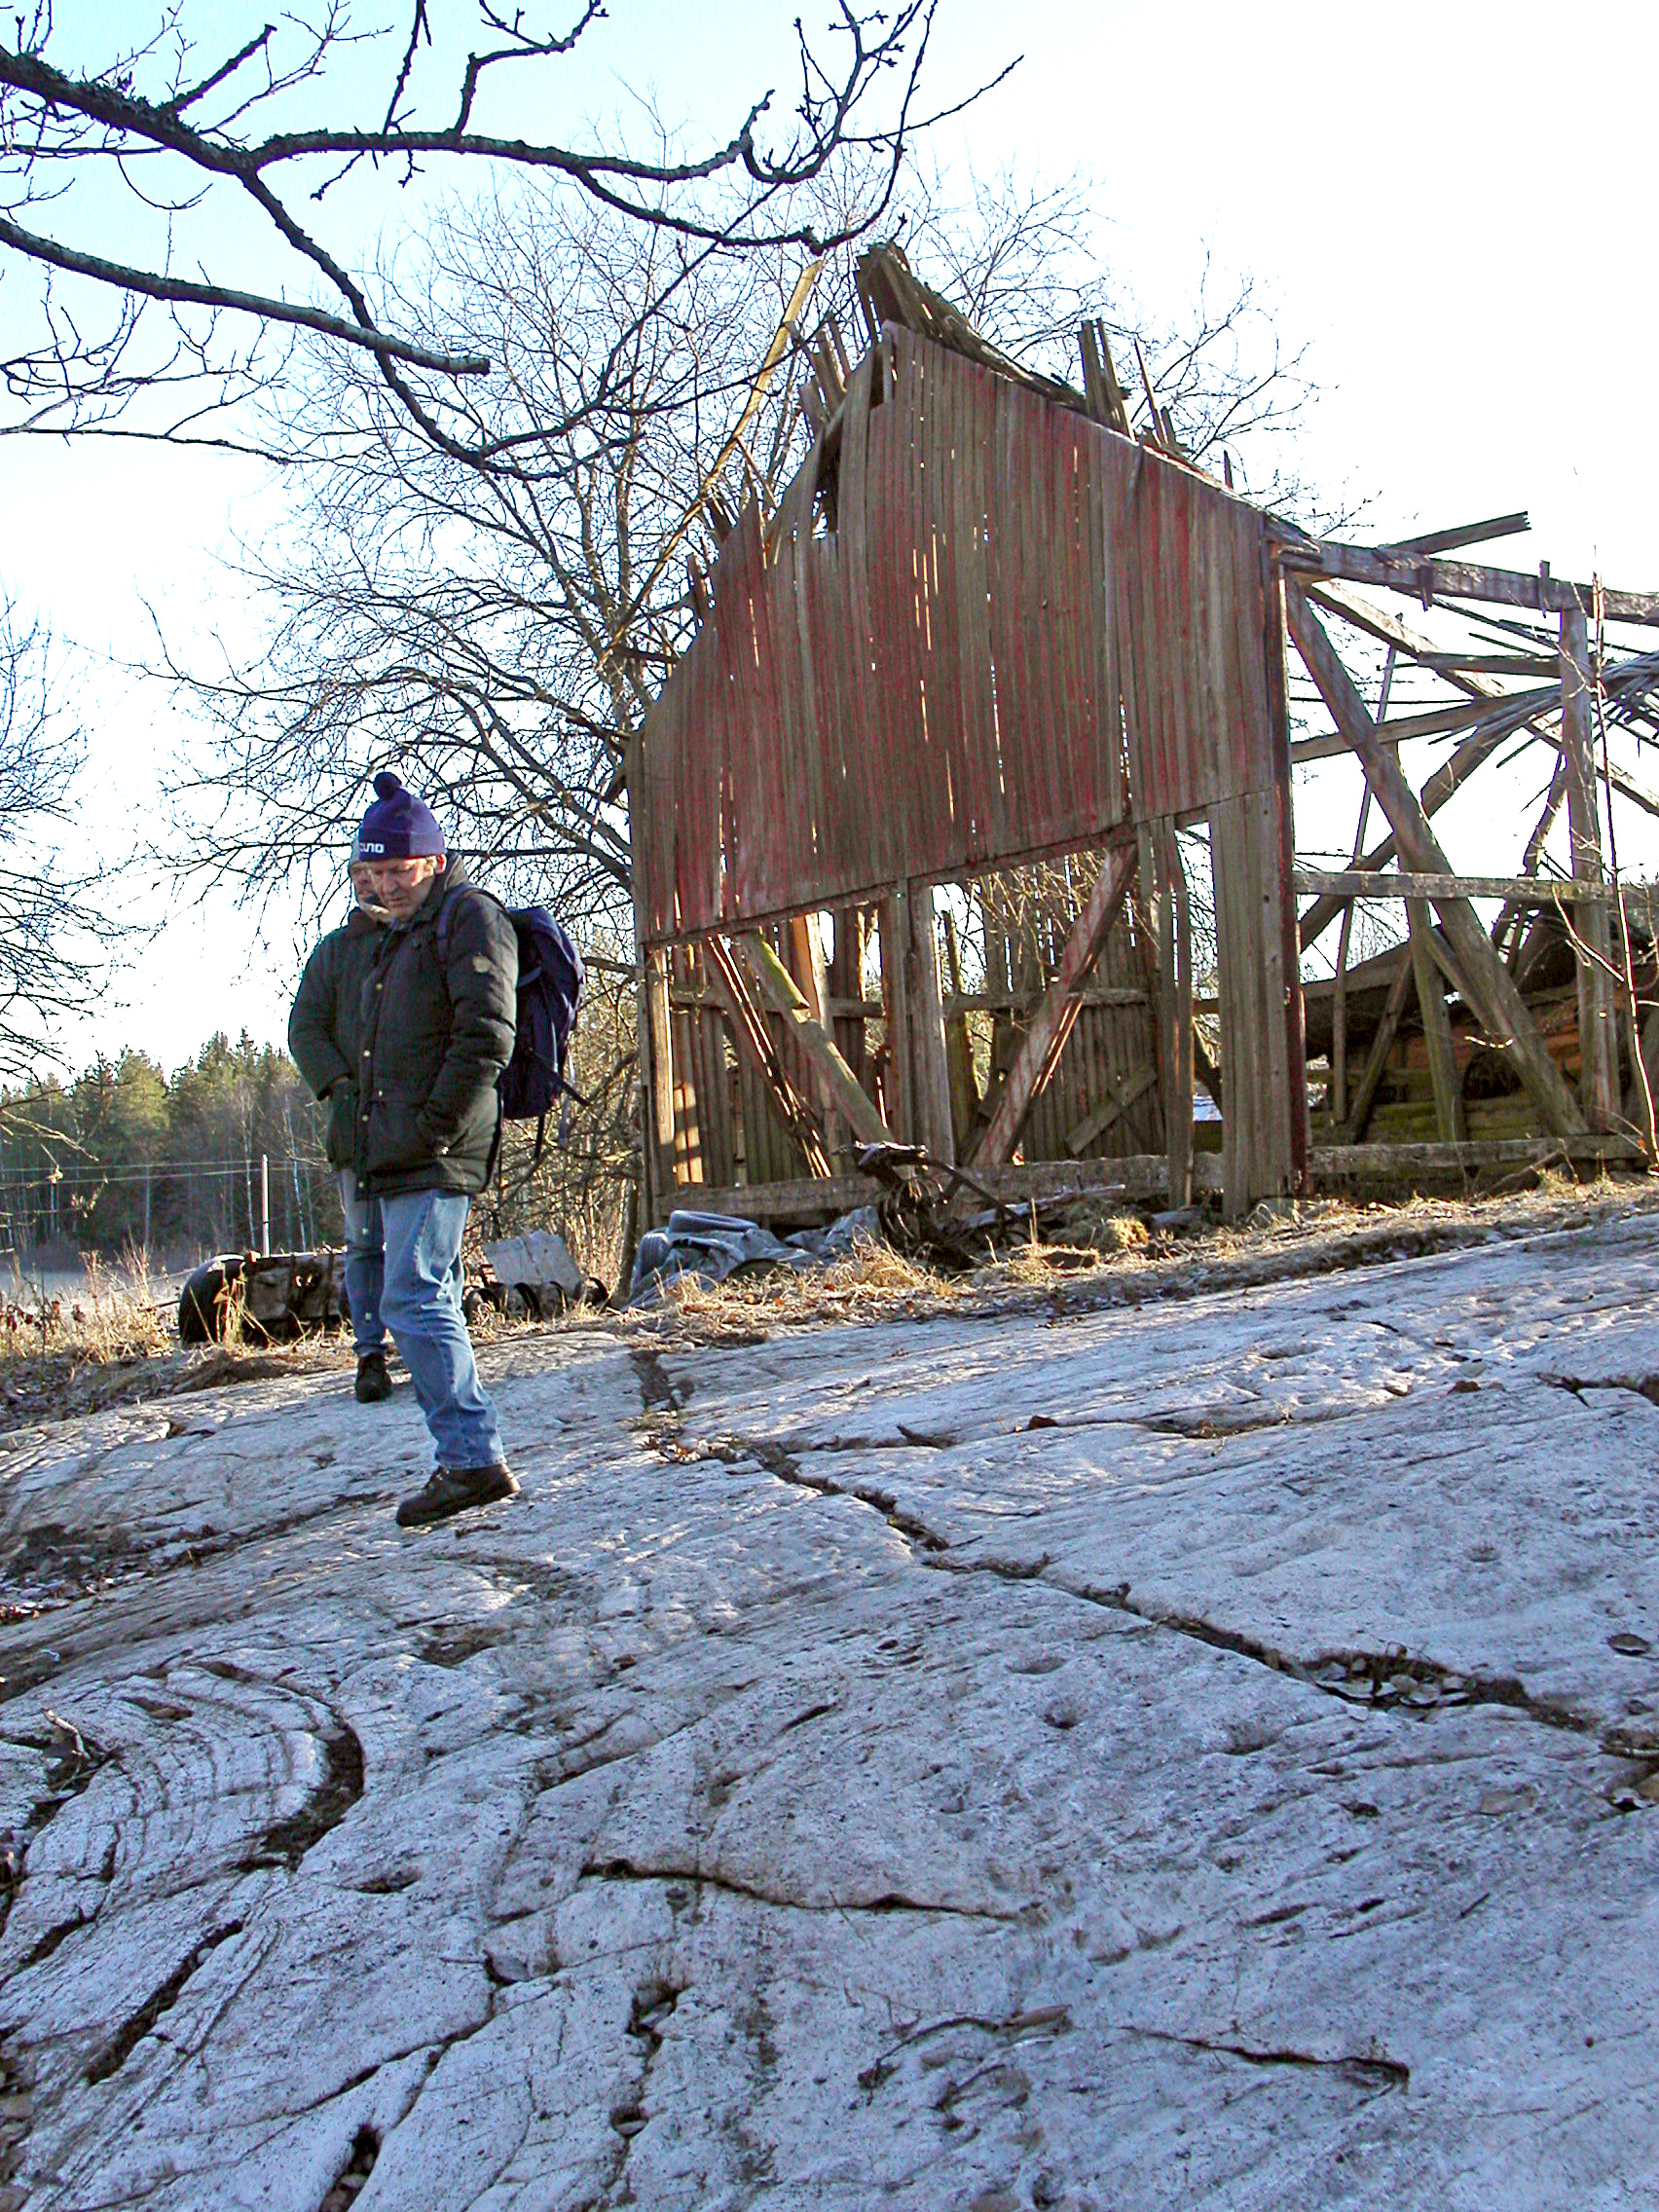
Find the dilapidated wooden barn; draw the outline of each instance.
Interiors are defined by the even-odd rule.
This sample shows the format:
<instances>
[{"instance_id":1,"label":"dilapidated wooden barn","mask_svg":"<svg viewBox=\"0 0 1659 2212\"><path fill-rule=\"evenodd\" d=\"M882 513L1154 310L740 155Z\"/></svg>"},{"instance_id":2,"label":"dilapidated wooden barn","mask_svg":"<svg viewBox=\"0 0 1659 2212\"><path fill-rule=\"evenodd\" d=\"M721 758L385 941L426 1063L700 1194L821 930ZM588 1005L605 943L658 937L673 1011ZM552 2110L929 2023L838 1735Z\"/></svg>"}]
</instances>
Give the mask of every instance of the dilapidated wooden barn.
<instances>
[{"instance_id":1,"label":"dilapidated wooden barn","mask_svg":"<svg viewBox=\"0 0 1659 2212\"><path fill-rule=\"evenodd\" d=\"M1083 391L1033 375L996 353L887 246L858 271L870 344L856 364L823 339L812 350L820 391L813 451L773 509L745 505L696 593L700 623L629 755L650 1217L686 1203L776 1220L817 1218L870 1195L856 1156L866 1143L915 1143L1007 1198L1111 1190L1181 1202L1217 1172L1229 1214L1317 1184L1504 1167L1551 1149L1577 1161L1640 1161L1653 1146L1640 1037L1654 996L1650 932L1608 872L1597 781L1612 798L1604 723L1645 728L1659 659L1611 645L1621 625L1659 622L1659 599L1446 559L1524 517L1379 549L1311 539L1192 464L1149 388L1137 429L1099 326L1082 333ZM1430 817L1517 733L1553 748L1546 821L1568 808L1573 874L1564 882L1535 874L1540 834L1514 878L1457 876ZM1349 869L1298 865L1292 767L1342 750L1358 758L1367 795ZM1356 585L1436 606L1501 608L1499 651L1440 651ZM1406 901L1406 940L1347 975L1355 900ZM1387 646L1382 708L1373 717L1329 632L1334 623ZM1526 983L1547 942L1567 962L1572 1021L1541 1022ZM1360 1140L1412 1093L1413 1044L1427 1093L1415 1151ZM1293 645L1335 726L1293 741L1286 646ZM1446 689L1450 703L1389 720L1386 687L1402 658ZM1400 769L1398 744L1433 732L1457 742L1420 792ZM1194 904L1213 919L1213 990L1194 992ZM1335 974L1306 992L1303 954L1337 928ZM1197 829L1207 832L1209 885L1189 882ZM1470 1107L1493 1097L1511 1101L1490 1130ZM1365 844L1373 805L1388 831Z\"/></svg>"}]
</instances>

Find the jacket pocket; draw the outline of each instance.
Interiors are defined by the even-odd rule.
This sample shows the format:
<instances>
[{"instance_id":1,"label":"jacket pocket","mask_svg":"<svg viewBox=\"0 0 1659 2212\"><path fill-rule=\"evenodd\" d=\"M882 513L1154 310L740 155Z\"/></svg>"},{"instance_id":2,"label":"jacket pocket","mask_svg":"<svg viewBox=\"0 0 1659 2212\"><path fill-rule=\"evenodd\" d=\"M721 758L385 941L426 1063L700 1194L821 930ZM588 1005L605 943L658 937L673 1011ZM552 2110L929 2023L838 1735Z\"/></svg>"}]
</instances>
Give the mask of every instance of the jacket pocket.
<instances>
[{"instance_id":1,"label":"jacket pocket","mask_svg":"<svg viewBox=\"0 0 1659 2212\"><path fill-rule=\"evenodd\" d=\"M368 1169L374 1175L406 1171L430 1164L434 1149L421 1132L415 1111L405 1099L394 1094L388 1097L377 1097L371 1107L368 1129Z\"/></svg>"},{"instance_id":2,"label":"jacket pocket","mask_svg":"<svg viewBox=\"0 0 1659 2212\"><path fill-rule=\"evenodd\" d=\"M332 1165L341 1168L352 1165L358 1100L356 1086L344 1081L335 1086L329 1095L325 1144L326 1157Z\"/></svg>"}]
</instances>

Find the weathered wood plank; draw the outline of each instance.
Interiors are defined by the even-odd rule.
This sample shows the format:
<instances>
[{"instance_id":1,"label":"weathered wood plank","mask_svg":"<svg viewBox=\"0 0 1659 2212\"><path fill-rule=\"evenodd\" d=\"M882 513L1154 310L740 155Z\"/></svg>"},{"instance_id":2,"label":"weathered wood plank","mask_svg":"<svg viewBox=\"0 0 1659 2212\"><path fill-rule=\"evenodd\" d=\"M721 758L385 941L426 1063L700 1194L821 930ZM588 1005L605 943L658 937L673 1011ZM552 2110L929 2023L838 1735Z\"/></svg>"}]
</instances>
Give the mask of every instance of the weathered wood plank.
<instances>
[{"instance_id":1,"label":"weathered wood plank","mask_svg":"<svg viewBox=\"0 0 1659 2212\"><path fill-rule=\"evenodd\" d=\"M973 1161L975 1167L1008 1161L1033 1101L1051 1074L1078 1013L1080 985L1099 957L1136 871L1139 857L1134 845L1120 845L1107 850L1089 897L1063 949L1058 971L1015 1054L991 1120Z\"/></svg>"}]
</instances>

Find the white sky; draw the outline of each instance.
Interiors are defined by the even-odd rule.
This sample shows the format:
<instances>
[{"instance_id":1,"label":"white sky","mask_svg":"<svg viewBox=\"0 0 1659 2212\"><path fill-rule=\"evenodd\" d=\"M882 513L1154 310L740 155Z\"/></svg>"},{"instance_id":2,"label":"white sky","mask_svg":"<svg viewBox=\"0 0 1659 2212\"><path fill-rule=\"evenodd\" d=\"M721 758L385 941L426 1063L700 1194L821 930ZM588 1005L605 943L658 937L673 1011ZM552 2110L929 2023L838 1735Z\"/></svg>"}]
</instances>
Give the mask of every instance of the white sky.
<instances>
[{"instance_id":1,"label":"white sky","mask_svg":"<svg viewBox=\"0 0 1659 2212\"><path fill-rule=\"evenodd\" d=\"M1173 307L1190 293L1205 247L1220 271L1251 274L1324 392L1299 459L1325 492L1372 496L1363 535L1381 537L1527 506L1533 535L1493 550L1494 561L1659 586L1655 441L1642 433L1657 331L1644 267L1659 12L1650 7L1482 5L1119 7L1096 0L942 0L929 79L935 98L953 96L1022 53L1014 77L940 135L947 161L1039 177L1089 172L1109 213L1098 251L1145 308ZM90 657L81 699L94 741L84 834L108 861L161 833L158 788L185 734L166 697L126 682L115 665L150 653L149 599L181 648L248 634L240 587L221 562L271 509L258 466L124 446L8 443L0 475L0 581ZM247 917L218 899L168 920L83 1031L62 1040L72 1061L138 1043L172 1066L218 1027L279 1038L298 963L286 929L262 947ZM611 0L612 18L561 82L561 107L610 109L629 86L654 87L668 116L724 132L753 87L790 84L789 26L799 0ZM1489 794L1444 818L1455 861L1512 867L1506 847L1474 850L1493 812ZM136 911L162 910L142 864L118 894ZM1621 858L1636 858L1641 818L1620 817Z\"/></svg>"}]
</instances>

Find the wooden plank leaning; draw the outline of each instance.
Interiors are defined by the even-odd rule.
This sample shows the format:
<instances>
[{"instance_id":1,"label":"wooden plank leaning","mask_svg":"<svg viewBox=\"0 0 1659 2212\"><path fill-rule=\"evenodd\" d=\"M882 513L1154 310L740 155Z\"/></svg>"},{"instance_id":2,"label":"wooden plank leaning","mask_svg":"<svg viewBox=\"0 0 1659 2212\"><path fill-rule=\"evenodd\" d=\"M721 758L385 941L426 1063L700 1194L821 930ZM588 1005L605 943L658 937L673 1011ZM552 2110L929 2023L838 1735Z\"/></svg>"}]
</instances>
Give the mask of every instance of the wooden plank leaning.
<instances>
[{"instance_id":1,"label":"wooden plank leaning","mask_svg":"<svg viewBox=\"0 0 1659 2212\"><path fill-rule=\"evenodd\" d=\"M1434 901L1461 992L1492 1041L1508 1055L1551 1135L1578 1135L1586 1129L1577 1102L1548 1051L1509 972L1501 962L1469 900L1447 897ZM1400 857L1415 873L1451 874L1450 865L1390 748L1373 743L1374 723L1330 640L1294 578L1285 577L1285 603L1291 634L1307 668L1338 725L1349 739L1395 835Z\"/></svg>"},{"instance_id":2,"label":"wooden plank leaning","mask_svg":"<svg viewBox=\"0 0 1659 2212\"><path fill-rule=\"evenodd\" d=\"M1064 946L1056 974L1015 1053L994 1112L971 1164L976 1168L1009 1161L1032 1103L1048 1082L1063 1051L1081 1004L1082 985L1101 954L1136 872L1139 855L1133 843L1110 848L1103 857L1094 887Z\"/></svg>"},{"instance_id":3,"label":"wooden plank leaning","mask_svg":"<svg viewBox=\"0 0 1659 2212\"><path fill-rule=\"evenodd\" d=\"M733 938L732 946L752 975L763 1003L782 1017L834 1110L862 1143L892 1143L893 1133L823 1025L814 1017L806 1000L779 957L759 935L747 934Z\"/></svg>"},{"instance_id":4,"label":"wooden plank leaning","mask_svg":"<svg viewBox=\"0 0 1659 2212\"><path fill-rule=\"evenodd\" d=\"M737 1049L762 1081L771 1103L794 1143L801 1149L813 1176L828 1177L832 1173L832 1164L815 1117L790 1082L761 1011L756 1007L727 947L716 937L702 940L711 985L723 1007Z\"/></svg>"}]
</instances>

